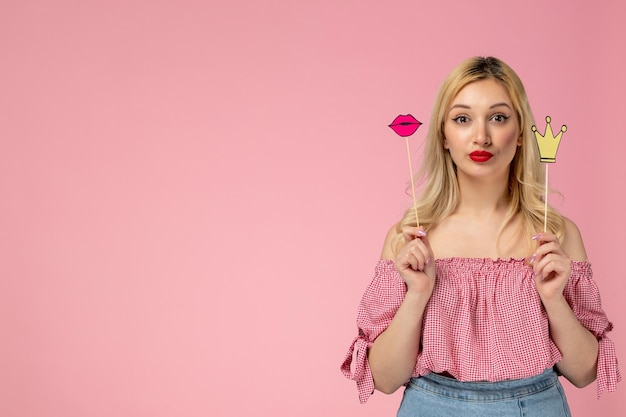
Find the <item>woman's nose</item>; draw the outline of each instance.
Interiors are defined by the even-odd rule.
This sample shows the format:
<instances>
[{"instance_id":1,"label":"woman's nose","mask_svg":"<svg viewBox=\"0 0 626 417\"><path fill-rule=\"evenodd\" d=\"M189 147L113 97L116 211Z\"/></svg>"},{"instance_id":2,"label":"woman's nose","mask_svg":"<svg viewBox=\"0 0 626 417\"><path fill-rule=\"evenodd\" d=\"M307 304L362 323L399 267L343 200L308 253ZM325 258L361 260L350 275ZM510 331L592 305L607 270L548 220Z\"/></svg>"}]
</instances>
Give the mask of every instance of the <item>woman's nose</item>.
<instances>
[{"instance_id":1,"label":"woman's nose","mask_svg":"<svg viewBox=\"0 0 626 417\"><path fill-rule=\"evenodd\" d=\"M489 132L485 123L476 123L475 126L476 129L474 137L474 143L483 146L487 145L491 143L490 136Z\"/></svg>"}]
</instances>

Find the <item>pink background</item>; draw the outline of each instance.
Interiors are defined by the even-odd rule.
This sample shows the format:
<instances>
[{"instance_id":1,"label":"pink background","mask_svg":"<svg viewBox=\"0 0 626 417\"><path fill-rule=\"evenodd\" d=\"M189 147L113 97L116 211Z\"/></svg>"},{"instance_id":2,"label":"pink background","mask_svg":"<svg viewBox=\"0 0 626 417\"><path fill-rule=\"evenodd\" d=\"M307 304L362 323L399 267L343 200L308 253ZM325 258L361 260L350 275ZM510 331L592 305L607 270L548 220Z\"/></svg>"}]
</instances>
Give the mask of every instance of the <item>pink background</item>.
<instances>
[{"instance_id":1,"label":"pink background","mask_svg":"<svg viewBox=\"0 0 626 417\"><path fill-rule=\"evenodd\" d=\"M606 308L616 328L612 335L622 359L626 353L624 294L624 138L624 5L618 0L600 2L531 0L516 3L427 1L155 1L3 0L0 6L0 413L4 417L191 416L369 416L394 415L402 394L375 394L364 407L358 403L355 385L342 377L338 367L356 331L354 322L357 303L370 278L386 232L411 200L403 193L408 176L404 143L387 126L397 114L410 113L427 123L436 90L447 72L463 59L476 54L499 56L512 65L524 80L541 131L545 114L569 128L551 172L551 185L564 195L549 200L580 225ZM575 416L622 416L625 405L620 392L595 400L595 385L579 390L564 382ZM416 166L427 124L411 138Z\"/></svg>"}]
</instances>

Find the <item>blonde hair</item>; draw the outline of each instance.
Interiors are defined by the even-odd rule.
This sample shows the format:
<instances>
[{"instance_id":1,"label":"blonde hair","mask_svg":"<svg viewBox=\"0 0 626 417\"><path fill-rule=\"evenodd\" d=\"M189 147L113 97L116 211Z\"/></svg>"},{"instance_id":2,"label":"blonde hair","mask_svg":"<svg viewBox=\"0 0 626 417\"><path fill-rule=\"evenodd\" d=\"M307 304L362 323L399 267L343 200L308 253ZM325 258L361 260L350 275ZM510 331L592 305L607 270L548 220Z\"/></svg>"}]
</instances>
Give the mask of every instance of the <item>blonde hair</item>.
<instances>
[{"instance_id":1,"label":"blonde hair","mask_svg":"<svg viewBox=\"0 0 626 417\"><path fill-rule=\"evenodd\" d=\"M486 79L493 79L499 82L508 92L518 120L522 141L511 163L509 179L509 208L501 229L513 221L518 212L521 216L521 224L530 249L531 236L539 230L543 230L544 216L544 173L535 137L530 128L534 121L524 86L516 73L505 62L493 57L473 57L459 64L444 81L435 100L425 143L423 163L417 177L418 182L426 184L417 203L417 209L420 225L427 230L454 212L459 203L459 188L454 164L448 151L444 149L444 125L447 112L452 101L461 90L470 83ZM547 218L547 230L561 238L564 230L564 220L553 207L548 207ZM415 211L412 207L407 210L398 226L400 235L400 227L407 225L416 226Z\"/></svg>"}]
</instances>

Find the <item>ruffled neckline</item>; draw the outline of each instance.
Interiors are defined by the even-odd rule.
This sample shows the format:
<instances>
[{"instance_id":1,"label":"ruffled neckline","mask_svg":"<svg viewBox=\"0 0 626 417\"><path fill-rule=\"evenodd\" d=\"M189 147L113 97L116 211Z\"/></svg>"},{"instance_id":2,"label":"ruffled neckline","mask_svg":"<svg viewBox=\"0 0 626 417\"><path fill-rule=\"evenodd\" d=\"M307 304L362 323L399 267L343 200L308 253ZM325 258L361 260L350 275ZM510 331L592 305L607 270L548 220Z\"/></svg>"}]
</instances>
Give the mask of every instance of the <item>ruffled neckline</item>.
<instances>
[{"instance_id":1,"label":"ruffled neckline","mask_svg":"<svg viewBox=\"0 0 626 417\"><path fill-rule=\"evenodd\" d=\"M504 264L520 264L528 265L526 258L509 257L495 258L497 259L487 257L483 258L477 257L447 257L445 258L436 258L435 261L438 264L460 264L458 263L467 264L487 264L491 265ZM381 258L378 262L387 263L393 265L396 261L389 259ZM583 265L590 264L590 261L579 261L573 260L571 264Z\"/></svg>"}]
</instances>

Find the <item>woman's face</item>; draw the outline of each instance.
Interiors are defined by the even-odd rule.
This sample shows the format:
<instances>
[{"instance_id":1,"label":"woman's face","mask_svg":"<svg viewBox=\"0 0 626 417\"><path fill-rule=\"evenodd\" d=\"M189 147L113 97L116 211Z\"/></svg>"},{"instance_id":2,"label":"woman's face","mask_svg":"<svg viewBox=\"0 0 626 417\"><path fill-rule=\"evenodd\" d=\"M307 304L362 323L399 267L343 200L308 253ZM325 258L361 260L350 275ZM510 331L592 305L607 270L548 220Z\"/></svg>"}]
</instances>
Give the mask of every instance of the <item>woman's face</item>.
<instances>
[{"instance_id":1,"label":"woman's face","mask_svg":"<svg viewBox=\"0 0 626 417\"><path fill-rule=\"evenodd\" d=\"M446 114L444 124L444 148L448 150L457 168L457 175L479 178L495 178L504 177L508 179L510 164L522 140L517 116L508 93L504 87L497 81L493 79L486 79L471 83L464 87L451 102Z\"/></svg>"}]
</instances>

